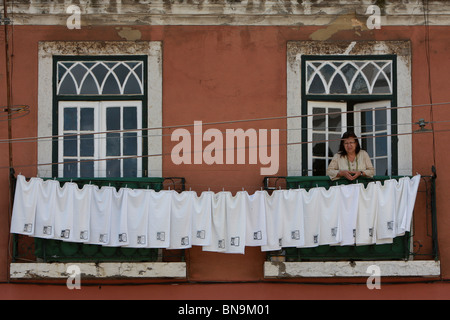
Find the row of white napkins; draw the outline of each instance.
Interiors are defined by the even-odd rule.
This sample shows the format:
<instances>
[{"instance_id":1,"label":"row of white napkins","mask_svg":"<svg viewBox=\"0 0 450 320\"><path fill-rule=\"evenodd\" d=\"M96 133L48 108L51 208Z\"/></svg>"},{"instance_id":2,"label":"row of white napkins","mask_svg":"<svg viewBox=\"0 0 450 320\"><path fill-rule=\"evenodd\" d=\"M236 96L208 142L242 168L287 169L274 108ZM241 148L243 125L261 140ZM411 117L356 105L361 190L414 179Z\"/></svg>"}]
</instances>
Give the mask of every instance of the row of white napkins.
<instances>
[{"instance_id":1,"label":"row of white napkins","mask_svg":"<svg viewBox=\"0 0 450 320\"><path fill-rule=\"evenodd\" d=\"M321 187L309 189L276 190L270 195L265 191L257 191L251 195L244 191L237 192L234 196L229 192L202 192L199 197L195 191L178 192L163 190L158 192L151 190L107 187L99 188L93 185L86 185L81 189L74 183L65 183L62 188L58 181L32 178L27 182L24 176L18 175L11 227L11 233L23 234L36 237L109 246L121 246L139 248L158 248L181 249L189 248L193 245L202 246L205 251L232 253L244 253L246 246L260 246L263 251L279 250L283 247L313 247L321 245L360 245L390 243L395 237L410 231L411 222L420 176L380 182L370 182L366 188L361 184L333 186L328 189Z\"/></svg>"}]
</instances>

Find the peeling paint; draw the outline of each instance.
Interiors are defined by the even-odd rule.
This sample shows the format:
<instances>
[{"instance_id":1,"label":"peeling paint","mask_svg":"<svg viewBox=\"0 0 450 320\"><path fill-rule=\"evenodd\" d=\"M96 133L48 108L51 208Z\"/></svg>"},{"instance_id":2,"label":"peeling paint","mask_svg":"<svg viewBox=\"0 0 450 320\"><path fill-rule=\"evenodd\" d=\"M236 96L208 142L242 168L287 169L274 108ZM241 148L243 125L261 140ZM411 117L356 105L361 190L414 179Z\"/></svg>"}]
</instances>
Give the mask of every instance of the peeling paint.
<instances>
[{"instance_id":1,"label":"peeling paint","mask_svg":"<svg viewBox=\"0 0 450 320\"><path fill-rule=\"evenodd\" d=\"M310 35L310 39L315 40L320 40L322 41L330 39L333 35L340 31L349 30L354 30L355 34L360 35L358 31L365 31L369 30L364 22L363 22L357 17L355 13L348 14L344 14L339 16L326 27L327 28L320 29L316 31Z\"/></svg>"},{"instance_id":2,"label":"peeling paint","mask_svg":"<svg viewBox=\"0 0 450 320\"><path fill-rule=\"evenodd\" d=\"M135 29L133 29L130 27L116 27L116 30L119 30L118 33L119 36L124 39L128 41L136 41L141 39L142 35L140 31Z\"/></svg>"},{"instance_id":3,"label":"peeling paint","mask_svg":"<svg viewBox=\"0 0 450 320\"><path fill-rule=\"evenodd\" d=\"M269 0L148 0L129 1L93 0L91 1L77 1L82 11L83 25L119 25L123 26L140 25L287 25L295 26L299 24L321 26L328 26L331 20L335 23L344 22L344 29L354 29L356 35L365 30L365 10L371 2L380 7L384 19L383 26L392 25L423 25L423 6L417 1L397 1L375 0L371 1L345 0L332 1L324 0L295 0L291 1ZM31 1L17 0L11 6L10 11L14 18L14 25L65 25L67 20L66 1L60 0L51 1L47 0L35 0ZM430 18L430 25L449 25L450 3L446 0L435 0L430 2L427 12ZM319 32L318 36L327 38L336 31L336 25L330 29ZM359 18L352 18L359 13ZM341 21L347 17L349 21ZM344 13L355 12L349 15Z\"/></svg>"},{"instance_id":4,"label":"peeling paint","mask_svg":"<svg viewBox=\"0 0 450 320\"><path fill-rule=\"evenodd\" d=\"M264 267L264 278L312 278L323 277L327 278L338 277L368 277L367 268L372 265L378 265L382 271L382 276L389 277L402 277L406 276L429 277L438 277L440 274L440 262L432 260L418 260L416 261L353 261L349 262L345 261L327 262L265 262Z\"/></svg>"},{"instance_id":5,"label":"peeling paint","mask_svg":"<svg viewBox=\"0 0 450 320\"><path fill-rule=\"evenodd\" d=\"M177 278L181 279L186 277L186 263L180 262L150 262L146 263L77 263L81 271L81 276L83 279L102 278L108 278L112 279L123 278ZM71 275L66 272L69 263L12 263L10 266L10 277L14 279L66 279Z\"/></svg>"},{"instance_id":6,"label":"peeling paint","mask_svg":"<svg viewBox=\"0 0 450 320\"><path fill-rule=\"evenodd\" d=\"M287 57L290 67L295 69L299 65L301 55L338 55L345 54L362 55L385 54L393 54L398 56L398 59L405 59L405 62L411 55L411 45L410 41L399 41L396 40L392 41L335 41L331 42L313 41L289 41L288 44Z\"/></svg>"}]
</instances>

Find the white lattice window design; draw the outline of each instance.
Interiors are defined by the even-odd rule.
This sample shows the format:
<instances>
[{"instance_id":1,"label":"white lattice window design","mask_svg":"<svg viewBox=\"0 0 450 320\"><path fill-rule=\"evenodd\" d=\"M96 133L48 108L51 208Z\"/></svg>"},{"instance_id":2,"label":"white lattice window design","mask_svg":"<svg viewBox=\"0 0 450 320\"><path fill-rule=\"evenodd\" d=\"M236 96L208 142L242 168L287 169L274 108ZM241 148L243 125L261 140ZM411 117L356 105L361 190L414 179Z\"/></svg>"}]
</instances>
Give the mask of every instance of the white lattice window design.
<instances>
[{"instance_id":1,"label":"white lattice window design","mask_svg":"<svg viewBox=\"0 0 450 320\"><path fill-rule=\"evenodd\" d=\"M143 61L57 61L57 95L140 95L144 94L144 65Z\"/></svg>"},{"instance_id":2,"label":"white lattice window design","mask_svg":"<svg viewBox=\"0 0 450 320\"><path fill-rule=\"evenodd\" d=\"M317 95L368 95L391 95L393 92L393 65L392 60L306 60L306 94Z\"/></svg>"}]
</instances>

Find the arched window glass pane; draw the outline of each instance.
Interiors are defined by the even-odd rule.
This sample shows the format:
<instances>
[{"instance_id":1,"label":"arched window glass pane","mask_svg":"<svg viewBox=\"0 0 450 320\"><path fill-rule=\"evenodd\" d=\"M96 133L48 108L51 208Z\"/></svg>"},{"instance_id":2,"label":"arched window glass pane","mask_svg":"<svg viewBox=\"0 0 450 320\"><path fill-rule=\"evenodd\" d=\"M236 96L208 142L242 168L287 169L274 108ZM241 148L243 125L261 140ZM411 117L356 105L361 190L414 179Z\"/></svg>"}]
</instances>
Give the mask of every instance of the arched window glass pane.
<instances>
[{"instance_id":1,"label":"arched window glass pane","mask_svg":"<svg viewBox=\"0 0 450 320\"><path fill-rule=\"evenodd\" d=\"M342 78L338 73L333 80L330 87L330 94L346 94L348 90L347 89L345 84Z\"/></svg>"},{"instance_id":2,"label":"arched window glass pane","mask_svg":"<svg viewBox=\"0 0 450 320\"><path fill-rule=\"evenodd\" d=\"M144 81L144 61L58 61L56 74L57 78L57 95L121 95L125 94L132 95L143 95L144 91L143 87Z\"/></svg>"},{"instance_id":3,"label":"arched window glass pane","mask_svg":"<svg viewBox=\"0 0 450 320\"><path fill-rule=\"evenodd\" d=\"M326 93L325 90L325 88L321 79L319 75L316 75L309 88L309 93L314 94L321 94Z\"/></svg>"},{"instance_id":4,"label":"arched window glass pane","mask_svg":"<svg viewBox=\"0 0 450 320\"><path fill-rule=\"evenodd\" d=\"M367 94L369 93L369 89L367 85L367 83L365 79L362 75L363 74L358 74L355 79L353 84L351 92L357 94Z\"/></svg>"}]
</instances>

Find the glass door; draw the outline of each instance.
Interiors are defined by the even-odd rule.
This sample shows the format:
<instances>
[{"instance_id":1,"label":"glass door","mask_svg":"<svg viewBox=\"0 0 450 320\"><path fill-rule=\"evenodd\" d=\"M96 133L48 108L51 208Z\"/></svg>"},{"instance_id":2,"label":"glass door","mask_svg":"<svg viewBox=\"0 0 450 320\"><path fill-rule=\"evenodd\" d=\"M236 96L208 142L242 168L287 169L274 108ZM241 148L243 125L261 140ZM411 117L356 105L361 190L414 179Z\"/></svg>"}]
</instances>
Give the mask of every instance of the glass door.
<instances>
[{"instance_id":1,"label":"glass door","mask_svg":"<svg viewBox=\"0 0 450 320\"><path fill-rule=\"evenodd\" d=\"M387 176L392 174L392 154L391 131L391 115L390 110L391 102L387 100L385 101L375 101L373 102L354 104L355 133L361 138L361 147L368 152L374 166L376 175L383 175Z\"/></svg>"},{"instance_id":2,"label":"glass door","mask_svg":"<svg viewBox=\"0 0 450 320\"><path fill-rule=\"evenodd\" d=\"M347 125L347 118L346 116L347 104L339 102L315 101L308 101L308 155L308 175L321 176L325 176L328 165L334 155L338 152L341 136L345 132Z\"/></svg>"}]
</instances>

